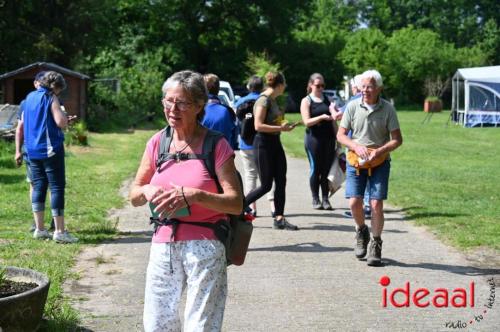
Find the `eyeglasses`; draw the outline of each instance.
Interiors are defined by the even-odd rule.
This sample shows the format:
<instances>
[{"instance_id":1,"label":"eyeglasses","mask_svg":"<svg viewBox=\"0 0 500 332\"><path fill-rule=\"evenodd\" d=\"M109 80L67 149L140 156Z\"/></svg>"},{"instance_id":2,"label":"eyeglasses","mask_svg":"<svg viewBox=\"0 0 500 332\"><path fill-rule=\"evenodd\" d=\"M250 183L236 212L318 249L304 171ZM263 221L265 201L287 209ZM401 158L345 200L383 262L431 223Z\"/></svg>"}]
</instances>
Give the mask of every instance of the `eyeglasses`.
<instances>
[{"instance_id":1,"label":"eyeglasses","mask_svg":"<svg viewBox=\"0 0 500 332\"><path fill-rule=\"evenodd\" d=\"M193 103L185 101L174 101L163 99L162 98L161 102L163 106L166 110L171 110L174 106L175 105L177 109L181 111L185 111L189 109L189 108Z\"/></svg>"},{"instance_id":2,"label":"eyeglasses","mask_svg":"<svg viewBox=\"0 0 500 332\"><path fill-rule=\"evenodd\" d=\"M376 89L376 86L371 84L367 85L362 85L361 90L365 90L365 91L369 90L372 91Z\"/></svg>"},{"instance_id":3,"label":"eyeglasses","mask_svg":"<svg viewBox=\"0 0 500 332\"><path fill-rule=\"evenodd\" d=\"M314 84L315 87L319 88L323 88L326 86L323 84Z\"/></svg>"}]
</instances>

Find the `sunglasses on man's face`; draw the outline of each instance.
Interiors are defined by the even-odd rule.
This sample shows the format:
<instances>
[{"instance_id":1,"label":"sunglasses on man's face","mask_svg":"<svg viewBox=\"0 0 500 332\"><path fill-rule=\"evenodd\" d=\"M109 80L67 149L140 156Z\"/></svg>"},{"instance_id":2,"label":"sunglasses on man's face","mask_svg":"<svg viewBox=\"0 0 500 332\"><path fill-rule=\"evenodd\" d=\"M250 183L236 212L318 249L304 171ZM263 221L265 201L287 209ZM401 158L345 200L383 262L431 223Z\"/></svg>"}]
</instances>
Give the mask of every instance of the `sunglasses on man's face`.
<instances>
[{"instance_id":1,"label":"sunglasses on man's face","mask_svg":"<svg viewBox=\"0 0 500 332\"><path fill-rule=\"evenodd\" d=\"M323 84L315 84L313 85L317 88L323 88L326 86Z\"/></svg>"}]
</instances>

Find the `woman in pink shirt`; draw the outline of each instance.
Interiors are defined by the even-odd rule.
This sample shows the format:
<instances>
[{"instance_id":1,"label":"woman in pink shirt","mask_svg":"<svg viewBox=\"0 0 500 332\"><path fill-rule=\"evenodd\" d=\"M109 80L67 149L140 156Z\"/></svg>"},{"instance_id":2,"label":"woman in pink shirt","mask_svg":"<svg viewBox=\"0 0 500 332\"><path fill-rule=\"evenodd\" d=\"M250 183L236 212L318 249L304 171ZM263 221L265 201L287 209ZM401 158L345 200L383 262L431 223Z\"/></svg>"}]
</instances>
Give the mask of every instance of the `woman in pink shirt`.
<instances>
[{"instance_id":1,"label":"woman in pink shirt","mask_svg":"<svg viewBox=\"0 0 500 332\"><path fill-rule=\"evenodd\" d=\"M234 163L234 153L226 139L220 139L215 146L215 170L222 190L219 194L216 183L206 168L203 159L170 159L157 168L158 150L163 130L154 135L148 142L130 194L131 201L134 206L140 206L149 202L155 206L154 212L159 214L159 219L164 222L174 219L182 222L175 228L171 225L158 227L153 236L146 279L144 314L143 318L145 331L169 330L181 331L181 324L178 310L183 289L187 287L187 299L184 314L184 331L217 331L221 329L227 291L226 259L224 245L219 241L211 228L198 226L195 222L209 222L214 223L222 219L227 219L227 214L239 214L242 209L242 197ZM182 71L174 74L166 80L162 88L164 113L171 128L172 140L168 152L174 154L201 154L207 129L200 125L208 95L202 75L191 71ZM182 221L192 222L183 225Z\"/></svg>"}]
</instances>

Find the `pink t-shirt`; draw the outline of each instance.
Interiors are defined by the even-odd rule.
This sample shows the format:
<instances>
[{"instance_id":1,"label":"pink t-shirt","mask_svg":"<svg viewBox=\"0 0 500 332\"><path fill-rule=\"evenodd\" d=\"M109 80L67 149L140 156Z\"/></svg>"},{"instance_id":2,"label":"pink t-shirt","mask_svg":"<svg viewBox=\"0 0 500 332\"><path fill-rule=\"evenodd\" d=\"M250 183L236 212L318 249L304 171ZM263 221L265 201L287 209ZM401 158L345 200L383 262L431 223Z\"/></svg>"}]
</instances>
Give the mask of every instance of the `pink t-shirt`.
<instances>
[{"instance_id":1,"label":"pink t-shirt","mask_svg":"<svg viewBox=\"0 0 500 332\"><path fill-rule=\"evenodd\" d=\"M162 164L160 173L156 172L156 162L158 157L158 148L163 130L154 135L148 142L146 148L146 154L150 157L151 165L155 172L149 184L161 186L167 190L172 189L170 183L180 186L195 188L210 192L217 193L216 181L212 179L206 168L203 160L194 159L177 162L174 160L170 160ZM175 236L173 240L178 241L210 239L217 239L212 229L188 224L180 224L177 229ZM227 215L204 207L197 204L190 205L191 216L177 218L182 221L190 221L215 222L222 219L227 219ZM217 143L215 149L215 164L217 170L230 158L234 157L234 152L225 138L221 138ZM161 243L170 242L172 226L160 227L154 236L152 241L155 243ZM202 154L202 143L193 153Z\"/></svg>"}]
</instances>

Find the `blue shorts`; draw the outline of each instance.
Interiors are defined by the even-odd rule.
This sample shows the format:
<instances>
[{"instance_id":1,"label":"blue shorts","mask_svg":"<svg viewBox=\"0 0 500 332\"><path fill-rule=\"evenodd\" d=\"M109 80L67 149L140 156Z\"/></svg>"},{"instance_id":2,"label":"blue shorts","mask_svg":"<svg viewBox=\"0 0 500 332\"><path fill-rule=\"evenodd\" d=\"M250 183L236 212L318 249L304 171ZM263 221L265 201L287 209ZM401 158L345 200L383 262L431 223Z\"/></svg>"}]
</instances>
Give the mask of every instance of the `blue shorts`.
<instances>
[{"instance_id":1,"label":"blue shorts","mask_svg":"<svg viewBox=\"0 0 500 332\"><path fill-rule=\"evenodd\" d=\"M356 169L347 162L346 169L346 182L345 197L348 198L356 197L363 198L365 193L365 187L369 192L370 199L381 200L386 200L388 192L388 185L390 170L390 160L388 159L379 166L371 169L371 176L368 178L368 169L359 169L359 175L356 175Z\"/></svg>"}]
</instances>

